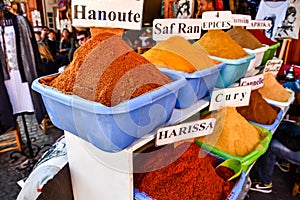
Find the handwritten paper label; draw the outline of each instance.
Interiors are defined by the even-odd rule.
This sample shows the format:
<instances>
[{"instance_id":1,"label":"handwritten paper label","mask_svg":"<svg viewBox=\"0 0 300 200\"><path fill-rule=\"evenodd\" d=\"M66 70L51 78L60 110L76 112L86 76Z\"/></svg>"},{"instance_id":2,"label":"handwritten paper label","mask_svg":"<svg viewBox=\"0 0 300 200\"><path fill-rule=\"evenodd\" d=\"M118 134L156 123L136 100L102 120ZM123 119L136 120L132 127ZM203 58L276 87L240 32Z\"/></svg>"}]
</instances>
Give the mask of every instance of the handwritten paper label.
<instances>
[{"instance_id":1,"label":"handwritten paper label","mask_svg":"<svg viewBox=\"0 0 300 200\"><path fill-rule=\"evenodd\" d=\"M268 60L265 65L264 69L264 73L269 73L267 72L274 74L276 76L281 67L283 63L283 60L278 60L280 59L276 60L274 59L272 60Z\"/></svg>"},{"instance_id":2,"label":"handwritten paper label","mask_svg":"<svg viewBox=\"0 0 300 200\"><path fill-rule=\"evenodd\" d=\"M208 119L200 120L192 122L180 124L180 125L171 126L158 129L156 135L156 145L159 146L176 142L183 140L189 139L202 136L211 134L212 133L215 126L216 119L214 118L210 118Z\"/></svg>"},{"instance_id":3,"label":"handwritten paper label","mask_svg":"<svg viewBox=\"0 0 300 200\"><path fill-rule=\"evenodd\" d=\"M202 14L202 28L203 30L216 29L227 29L231 28L231 20L232 22L231 15L231 11L207 11Z\"/></svg>"},{"instance_id":4,"label":"handwritten paper label","mask_svg":"<svg viewBox=\"0 0 300 200\"><path fill-rule=\"evenodd\" d=\"M250 25L251 20L251 16L249 15L237 14L233 14L231 15L232 19L231 24L233 26L250 26L251 24Z\"/></svg>"},{"instance_id":5,"label":"handwritten paper label","mask_svg":"<svg viewBox=\"0 0 300 200\"><path fill-rule=\"evenodd\" d=\"M237 107L241 106L245 106L249 105L249 103L251 92L251 87L252 86L248 85L247 86L243 86L214 90L211 97L211 100L209 109L210 111L219 109L219 108L227 106Z\"/></svg>"},{"instance_id":6,"label":"handwritten paper label","mask_svg":"<svg viewBox=\"0 0 300 200\"><path fill-rule=\"evenodd\" d=\"M272 26L272 21L270 20L251 20L250 26L247 26L246 29L265 29L267 30L271 28Z\"/></svg>"},{"instance_id":7,"label":"handwritten paper label","mask_svg":"<svg viewBox=\"0 0 300 200\"><path fill-rule=\"evenodd\" d=\"M118 0L111 0L107 1L103 0L72 0L72 25L82 27L101 27L122 28L127 29L140 30L142 25L143 9L144 0L126 0L126 3L122 3Z\"/></svg>"},{"instance_id":8,"label":"handwritten paper label","mask_svg":"<svg viewBox=\"0 0 300 200\"><path fill-rule=\"evenodd\" d=\"M178 35L183 37L186 39L199 39L201 35L201 19L155 19L153 22L153 39L157 41L165 40L169 38L171 36Z\"/></svg>"},{"instance_id":9,"label":"handwritten paper label","mask_svg":"<svg viewBox=\"0 0 300 200\"><path fill-rule=\"evenodd\" d=\"M252 90L255 90L260 88L263 87L264 83L264 74L260 74L252 77L242 78L240 81L240 86L252 85L250 86L252 86Z\"/></svg>"}]
</instances>

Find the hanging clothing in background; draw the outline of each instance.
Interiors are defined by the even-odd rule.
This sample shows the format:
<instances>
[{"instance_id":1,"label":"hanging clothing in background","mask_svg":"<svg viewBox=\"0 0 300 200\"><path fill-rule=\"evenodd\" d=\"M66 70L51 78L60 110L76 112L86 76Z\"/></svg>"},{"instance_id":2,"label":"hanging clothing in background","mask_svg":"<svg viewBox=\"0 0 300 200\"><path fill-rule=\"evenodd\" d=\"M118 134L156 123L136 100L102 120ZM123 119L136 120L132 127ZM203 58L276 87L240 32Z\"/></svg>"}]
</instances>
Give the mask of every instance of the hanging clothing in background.
<instances>
[{"instance_id":1,"label":"hanging clothing in background","mask_svg":"<svg viewBox=\"0 0 300 200\"><path fill-rule=\"evenodd\" d=\"M259 6L260 2L260 0L245 0L247 3L248 14L251 16L251 19L255 19Z\"/></svg>"},{"instance_id":2,"label":"hanging clothing in background","mask_svg":"<svg viewBox=\"0 0 300 200\"><path fill-rule=\"evenodd\" d=\"M2 50L2 48L0 48L0 63L1 67L0 72L0 116L0 134L4 133L9 130L15 129L16 127L16 122L13 116L13 112L12 107L4 82L4 73L5 73L7 77L8 75L6 68L6 63L4 54Z\"/></svg>"},{"instance_id":3,"label":"hanging clothing in background","mask_svg":"<svg viewBox=\"0 0 300 200\"><path fill-rule=\"evenodd\" d=\"M34 112L38 123L40 124L46 114L45 108L42 99L40 95L31 89L31 85L34 80L39 77L39 67L40 55L38 51L37 45L34 34L33 29L27 18L21 15L15 15L9 12L5 11L5 21L10 23L5 24L4 32L5 36L6 52L5 52L8 59L8 63L12 70L9 74L9 79L5 81L6 87L14 110L14 114L18 114L24 112ZM1 36L1 38L1 44L3 41ZM2 33L2 27L1 30Z\"/></svg>"},{"instance_id":4,"label":"hanging clothing in background","mask_svg":"<svg viewBox=\"0 0 300 200\"><path fill-rule=\"evenodd\" d=\"M13 51L16 49L16 41L15 37L16 37L13 25L11 18L10 20L5 20L4 33L5 46L7 59L7 63L10 68L9 79L5 81L5 85L7 89L9 95L10 101L13 107L13 114L16 114L26 112L34 112L33 104L31 98L28 82L22 82L18 65L17 51ZM2 49L4 49L3 44L3 39L1 36ZM1 35L3 34L1 28Z\"/></svg>"},{"instance_id":5,"label":"hanging clothing in background","mask_svg":"<svg viewBox=\"0 0 300 200\"><path fill-rule=\"evenodd\" d=\"M275 34L277 30L277 29L281 24L285 16L286 11L290 2L289 0L283 1L269 1L261 0L256 17L256 20L271 20L272 22L272 26L270 29L266 30L264 30L265 35L269 38L273 40L275 40Z\"/></svg>"},{"instance_id":6,"label":"hanging clothing in background","mask_svg":"<svg viewBox=\"0 0 300 200\"><path fill-rule=\"evenodd\" d=\"M283 20L281 25L277 30L275 36L276 39L284 39L288 38L293 39L298 39L298 35L300 23L300 0L292 0L286 12L284 20Z\"/></svg>"}]
</instances>

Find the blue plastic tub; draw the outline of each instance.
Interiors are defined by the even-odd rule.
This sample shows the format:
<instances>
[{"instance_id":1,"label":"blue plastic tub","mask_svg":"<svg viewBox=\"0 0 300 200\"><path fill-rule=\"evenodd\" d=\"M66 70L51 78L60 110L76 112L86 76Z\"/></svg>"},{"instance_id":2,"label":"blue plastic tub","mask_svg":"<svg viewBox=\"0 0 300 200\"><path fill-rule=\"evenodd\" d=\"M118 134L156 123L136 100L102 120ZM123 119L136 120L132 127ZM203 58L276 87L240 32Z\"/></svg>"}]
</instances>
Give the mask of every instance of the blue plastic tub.
<instances>
[{"instance_id":1,"label":"blue plastic tub","mask_svg":"<svg viewBox=\"0 0 300 200\"><path fill-rule=\"evenodd\" d=\"M116 152L122 150L130 145L135 140L156 129L157 127L162 126L169 120L174 110L179 89L186 85L186 81L184 77L178 74L165 71L161 69L162 72L172 78L174 81L157 89L130 100L121 103L113 107L107 107L102 104L84 99L75 95L67 95L57 90L39 83L40 78L35 80L32 85L32 89L41 94L46 108L51 120L56 127L68 131L77 136L91 143L101 150L109 152Z\"/></svg>"},{"instance_id":2,"label":"blue plastic tub","mask_svg":"<svg viewBox=\"0 0 300 200\"><path fill-rule=\"evenodd\" d=\"M255 55L253 54L249 54L249 56L244 58L236 59L228 59L212 56L210 56L212 59L217 60L221 62L226 64L226 66L221 70L220 75L217 81L216 86L216 87L221 88L225 88L229 86L237 81L242 78L243 78L249 66L251 60L255 58Z\"/></svg>"},{"instance_id":3,"label":"blue plastic tub","mask_svg":"<svg viewBox=\"0 0 300 200\"><path fill-rule=\"evenodd\" d=\"M275 131L275 130L280 123L282 119L283 115L283 111L281 108L278 113L277 117L274 122L273 124L267 125L258 123L251 121L249 122L251 123L264 128L271 131L271 132ZM275 107L274 105L273 107Z\"/></svg>"},{"instance_id":4,"label":"blue plastic tub","mask_svg":"<svg viewBox=\"0 0 300 200\"><path fill-rule=\"evenodd\" d=\"M169 69L165 69L175 73L177 73L185 77L187 81L187 85L182 88L179 91L175 107L181 109L181 108L185 108L190 106L197 101L205 97L210 95L216 84L219 75L221 70L225 67L225 63L220 63L220 64L213 66L209 68L197 71L193 73L189 73L181 71Z\"/></svg>"}]
</instances>

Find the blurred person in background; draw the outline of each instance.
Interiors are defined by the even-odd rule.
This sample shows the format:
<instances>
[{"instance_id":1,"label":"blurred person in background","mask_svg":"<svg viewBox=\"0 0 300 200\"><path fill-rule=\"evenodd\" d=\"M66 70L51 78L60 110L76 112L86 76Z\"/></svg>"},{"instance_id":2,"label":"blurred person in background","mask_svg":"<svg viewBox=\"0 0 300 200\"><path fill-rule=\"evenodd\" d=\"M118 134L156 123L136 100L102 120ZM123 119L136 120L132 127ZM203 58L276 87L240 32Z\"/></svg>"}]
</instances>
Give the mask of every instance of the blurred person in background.
<instances>
[{"instance_id":1,"label":"blurred person in background","mask_svg":"<svg viewBox=\"0 0 300 200\"><path fill-rule=\"evenodd\" d=\"M58 51L59 47L59 43L56 38L56 34L54 30L53 31L52 29L48 31L47 38L47 44L50 50L53 57L57 56L58 55L59 55Z\"/></svg>"},{"instance_id":2,"label":"blurred person in background","mask_svg":"<svg viewBox=\"0 0 300 200\"><path fill-rule=\"evenodd\" d=\"M39 64L39 69L40 69L42 73L41 76L45 76L50 74L57 73L58 71L59 66L56 64L54 59L48 47L45 43L41 42L39 42L38 45L38 49L40 54L41 60L41 61Z\"/></svg>"},{"instance_id":3,"label":"blurred person in background","mask_svg":"<svg viewBox=\"0 0 300 200\"><path fill-rule=\"evenodd\" d=\"M41 32L39 31L37 31L34 33L35 35L36 42L40 43L38 42L43 42L41 36Z\"/></svg>"},{"instance_id":4,"label":"blurred person in background","mask_svg":"<svg viewBox=\"0 0 300 200\"><path fill-rule=\"evenodd\" d=\"M67 66L69 63L69 59L64 55L60 55L59 52L59 43L56 38L56 32L54 30L50 29L48 33L47 44L57 66L58 65L60 67Z\"/></svg>"},{"instance_id":5,"label":"blurred person in background","mask_svg":"<svg viewBox=\"0 0 300 200\"><path fill-rule=\"evenodd\" d=\"M265 193L271 193L273 184L272 183L272 179L275 165L277 165L282 172L288 172L291 164L298 166L300 166L300 126L296 122L289 120L283 120L276 130L273 136L266 153L261 156L257 161L255 165L253 170L251 170L250 175L252 182L250 190ZM290 89L295 92L300 92L300 79L296 79L295 81L287 82L283 84L284 87ZM293 116L300 116L299 108L300 104L291 104L289 109L287 113Z\"/></svg>"},{"instance_id":6,"label":"blurred person in background","mask_svg":"<svg viewBox=\"0 0 300 200\"><path fill-rule=\"evenodd\" d=\"M90 35L88 30L84 31L79 31L77 34L76 38L78 42L79 46L79 47L83 45L85 43L86 43L87 40L90 39Z\"/></svg>"},{"instance_id":7,"label":"blurred person in background","mask_svg":"<svg viewBox=\"0 0 300 200\"><path fill-rule=\"evenodd\" d=\"M198 12L196 14L196 18L202 18L203 13L209 11L213 11L217 10L214 8L216 7L215 4L215 0L198 0ZM201 27L201 36L203 36L207 31L208 30L203 30Z\"/></svg>"},{"instance_id":8,"label":"blurred person in background","mask_svg":"<svg viewBox=\"0 0 300 200\"><path fill-rule=\"evenodd\" d=\"M46 43L47 44L48 35L49 31L49 28L47 26L43 26L41 29L41 37L42 41Z\"/></svg>"},{"instance_id":9,"label":"blurred person in background","mask_svg":"<svg viewBox=\"0 0 300 200\"><path fill-rule=\"evenodd\" d=\"M271 193L273 184L272 183L272 179L275 165L276 166L277 164L282 171L286 172L288 171L283 164L283 166L277 161L285 161L291 163L295 165L300 166L300 126L294 122L286 120L284 120L279 126L275 132L267 150L257 161L253 169L251 170L250 175L252 183L250 189L250 190L265 193Z\"/></svg>"},{"instance_id":10,"label":"blurred person in background","mask_svg":"<svg viewBox=\"0 0 300 200\"><path fill-rule=\"evenodd\" d=\"M90 39L91 35L89 29L85 30L81 30L77 32L76 37L76 42L72 49L70 51L70 61L74 60L73 59L73 57L75 50L84 44L85 44L88 39Z\"/></svg>"},{"instance_id":11,"label":"blurred person in background","mask_svg":"<svg viewBox=\"0 0 300 200\"><path fill-rule=\"evenodd\" d=\"M202 14L207 11L215 11L215 7L214 3L215 4L214 0L198 0L198 11L196 15L196 18L202 18Z\"/></svg>"},{"instance_id":12,"label":"blurred person in background","mask_svg":"<svg viewBox=\"0 0 300 200\"><path fill-rule=\"evenodd\" d=\"M150 36L149 38L145 40L145 48L148 48L149 49L156 45L156 43Z\"/></svg>"},{"instance_id":13,"label":"blurred person in background","mask_svg":"<svg viewBox=\"0 0 300 200\"><path fill-rule=\"evenodd\" d=\"M75 43L74 39L71 34L67 28L64 28L62 31L61 35L62 35L59 45L59 51L60 55L64 55L65 56L69 59L69 57L70 49L74 48Z\"/></svg>"},{"instance_id":14,"label":"blurred person in background","mask_svg":"<svg viewBox=\"0 0 300 200\"><path fill-rule=\"evenodd\" d=\"M132 46L132 48L137 52L140 47L141 49L142 43L142 41L138 38L137 38L133 41Z\"/></svg>"}]
</instances>

